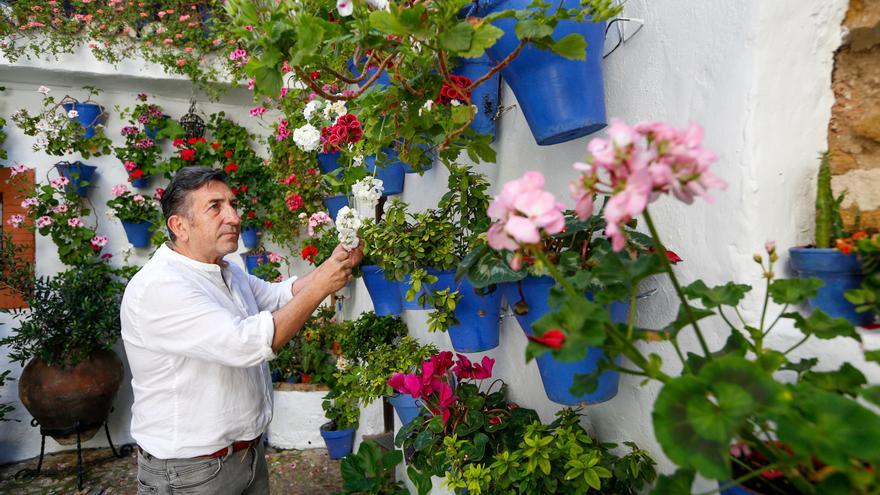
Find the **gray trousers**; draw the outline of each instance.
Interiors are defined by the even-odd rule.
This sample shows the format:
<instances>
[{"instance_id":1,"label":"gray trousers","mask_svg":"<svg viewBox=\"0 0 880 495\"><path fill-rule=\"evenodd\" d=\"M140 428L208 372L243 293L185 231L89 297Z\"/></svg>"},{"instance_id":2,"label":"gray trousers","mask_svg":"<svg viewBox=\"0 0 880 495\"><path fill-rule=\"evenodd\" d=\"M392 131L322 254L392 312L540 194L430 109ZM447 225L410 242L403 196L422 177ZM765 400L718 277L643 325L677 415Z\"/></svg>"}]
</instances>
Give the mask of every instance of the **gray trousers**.
<instances>
[{"instance_id":1,"label":"gray trousers","mask_svg":"<svg viewBox=\"0 0 880 495\"><path fill-rule=\"evenodd\" d=\"M253 447L220 458L204 459L158 459L146 453L138 453L137 495L173 495L182 494L205 495L265 495L269 493L269 482L264 443L260 441Z\"/></svg>"}]
</instances>

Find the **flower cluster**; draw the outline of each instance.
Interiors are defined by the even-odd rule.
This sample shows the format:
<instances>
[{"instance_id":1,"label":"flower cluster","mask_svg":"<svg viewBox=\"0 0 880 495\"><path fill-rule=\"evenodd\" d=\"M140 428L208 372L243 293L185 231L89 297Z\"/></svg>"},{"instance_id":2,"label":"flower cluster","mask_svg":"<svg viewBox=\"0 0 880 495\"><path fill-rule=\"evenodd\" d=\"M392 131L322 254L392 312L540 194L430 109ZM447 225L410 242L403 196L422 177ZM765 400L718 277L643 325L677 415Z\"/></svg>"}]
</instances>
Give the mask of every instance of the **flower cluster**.
<instances>
[{"instance_id":1,"label":"flower cluster","mask_svg":"<svg viewBox=\"0 0 880 495\"><path fill-rule=\"evenodd\" d=\"M519 179L504 184L501 193L489 204L488 213L491 219L495 221L488 230L487 239L489 246L497 250L505 249L515 251L522 245L533 245L540 242L542 234L552 235L560 232L565 228L564 205L558 202L552 194L544 190L544 176L538 172L528 172ZM518 253L511 261L511 267L517 270L522 266L522 256Z\"/></svg>"},{"instance_id":2,"label":"flower cluster","mask_svg":"<svg viewBox=\"0 0 880 495\"><path fill-rule=\"evenodd\" d=\"M318 234L322 226L327 225L332 225L333 223L332 219L328 213L323 211L319 211L308 217L308 236L314 238Z\"/></svg>"},{"instance_id":3,"label":"flower cluster","mask_svg":"<svg viewBox=\"0 0 880 495\"><path fill-rule=\"evenodd\" d=\"M700 126L693 124L685 129L677 129L660 122L642 122L631 127L618 119L612 119L608 131L608 139L593 138L588 145L589 158L587 163L576 163L573 167L583 175L571 185L571 193L576 203L575 211L581 220L592 214L594 197L598 194L606 194L611 196L602 213L606 222L606 234L611 238L614 250L619 251L624 247L625 241L622 226L643 212L649 203L665 192L690 205L696 195L710 201L707 189L723 189L727 184L708 170L709 166L718 159L714 153L702 147L703 132Z\"/></svg>"},{"instance_id":4,"label":"flower cluster","mask_svg":"<svg viewBox=\"0 0 880 495\"><path fill-rule=\"evenodd\" d=\"M844 254L847 255L851 254L855 251L857 251L857 240L865 238L869 236L864 230L853 233L850 237L835 239L836 248Z\"/></svg>"},{"instance_id":5,"label":"flower cluster","mask_svg":"<svg viewBox=\"0 0 880 495\"><path fill-rule=\"evenodd\" d=\"M410 395L414 398L423 400L430 411L436 416L441 416L444 424L448 421L451 414L451 408L456 402L458 398L454 393L450 373L456 377L459 382L466 380L482 380L491 378L495 360L488 357L483 357L481 363L472 363L465 355L457 354L457 361L453 361L452 352L444 351L423 362L418 372L408 374L394 373L387 383L397 392Z\"/></svg>"},{"instance_id":6,"label":"flower cluster","mask_svg":"<svg viewBox=\"0 0 880 495\"><path fill-rule=\"evenodd\" d=\"M351 114L346 114L337 118L336 122L331 127L325 127L321 129L321 139L324 153L339 151L345 144L352 144L359 141L363 135L363 131L360 123L355 115Z\"/></svg>"},{"instance_id":7,"label":"flower cluster","mask_svg":"<svg viewBox=\"0 0 880 495\"><path fill-rule=\"evenodd\" d=\"M355 183L352 187L352 194L357 204L365 208L369 211L374 210L384 191L382 180L372 176L368 176Z\"/></svg>"},{"instance_id":8,"label":"flower cluster","mask_svg":"<svg viewBox=\"0 0 880 495\"><path fill-rule=\"evenodd\" d=\"M436 103L447 105L455 101L462 101L471 102L471 90L469 88L473 81L468 77L456 75L450 75L449 80L454 84L444 82L442 86L438 97Z\"/></svg>"},{"instance_id":9,"label":"flower cluster","mask_svg":"<svg viewBox=\"0 0 880 495\"><path fill-rule=\"evenodd\" d=\"M361 241L358 236L358 232L363 222L361 217L356 210L350 208L346 206L341 208L337 215L336 221L338 241L346 250L351 250L357 247Z\"/></svg>"},{"instance_id":10,"label":"flower cluster","mask_svg":"<svg viewBox=\"0 0 880 495\"><path fill-rule=\"evenodd\" d=\"M303 151L308 153L315 152L322 148L322 135L320 130L308 123L294 130L293 135L294 143ZM282 127L279 124L279 133Z\"/></svg>"},{"instance_id":11,"label":"flower cluster","mask_svg":"<svg viewBox=\"0 0 880 495\"><path fill-rule=\"evenodd\" d=\"M140 194L135 194L124 184L119 184L112 187L112 193L114 197L107 201L108 213L123 221L132 222L156 222L159 215L159 211L158 200L148 198Z\"/></svg>"}]
</instances>

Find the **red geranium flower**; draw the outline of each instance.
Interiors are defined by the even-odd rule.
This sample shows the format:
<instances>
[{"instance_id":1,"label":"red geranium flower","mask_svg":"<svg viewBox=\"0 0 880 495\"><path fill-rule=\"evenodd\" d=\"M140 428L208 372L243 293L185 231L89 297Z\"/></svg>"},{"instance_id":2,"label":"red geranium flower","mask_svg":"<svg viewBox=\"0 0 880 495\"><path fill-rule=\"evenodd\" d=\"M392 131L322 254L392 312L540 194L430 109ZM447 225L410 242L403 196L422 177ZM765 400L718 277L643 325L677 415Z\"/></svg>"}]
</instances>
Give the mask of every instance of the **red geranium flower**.
<instances>
[{"instance_id":1,"label":"red geranium flower","mask_svg":"<svg viewBox=\"0 0 880 495\"><path fill-rule=\"evenodd\" d=\"M314 263L315 257L318 253L318 248L311 244L304 247L301 251L301 255L303 260L307 260L311 263Z\"/></svg>"},{"instance_id":2,"label":"red geranium flower","mask_svg":"<svg viewBox=\"0 0 880 495\"><path fill-rule=\"evenodd\" d=\"M198 140L196 137L190 137L187 141L187 143L191 145L192 145L199 141Z\"/></svg>"},{"instance_id":3,"label":"red geranium flower","mask_svg":"<svg viewBox=\"0 0 880 495\"><path fill-rule=\"evenodd\" d=\"M140 179L144 174L143 170L138 168L136 168L131 171L130 172L130 177L134 179Z\"/></svg>"},{"instance_id":4,"label":"red geranium flower","mask_svg":"<svg viewBox=\"0 0 880 495\"><path fill-rule=\"evenodd\" d=\"M270 220L266 220L263 222L263 226L266 228L270 228L274 225L273 224Z\"/></svg>"},{"instance_id":5,"label":"red geranium flower","mask_svg":"<svg viewBox=\"0 0 880 495\"><path fill-rule=\"evenodd\" d=\"M224 169L227 174L230 174L239 170L237 164L230 162L230 163L226 165L225 169Z\"/></svg>"},{"instance_id":6,"label":"red geranium flower","mask_svg":"<svg viewBox=\"0 0 880 495\"><path fill-rule=\"evenodd\" d=\"M173 146L176 147L180 147L184 145L185 143L185 141L181 138L175 138L173 141Z\"/></svg>"},{"instance_id":7,"label":"red geranium flower","mask_svg":"<svg viewBox=\"0 0 880 495\"><path fill-rule=\"evenodd\" d=\"M247 218L254 218L255 216L255 212L253 211L249 211L247 214Z\"/></svg>"},{"instance_id":8,"label":"red geranium flower","mask_svg":"<svg viewBox=\"0 0 880 495\"><path fill-rule=\"evenodd\" d=\"M566 339L566 335L559 329L549 329L542 337L528 336L528 339L535 342L557 350L561 348Z\"/></svg>"},{"instance_id":9,"label":"red geranium flower","mask_svg":"<svg viewBox=\"0 0 880 495\"><path fill-rule=\"evenodd\" d=\"M438 103L444 104L448 104L453 100L462 100L468 102L471 100L471 91L465 91L472 83L471 79L463 76L453 75L449 76L453 84L444 83L440 90L440 94L438 98Z\"/></svg>"},{"instance_id":10,"label":"red geranium flower","mask_svg":"<svg viewBox=\"0 0 880 495\"><path fill-rule=\"evenodd\" d=\"M184 149L180 151L181 155L181 158L186 161L190 161L194 159L196 154L196 151L192 149Z\"/></svg>"},{"instance_id":11,"label":"red geranium flower","mask_svg":"<svg viewBox=\"0 0 880 495\"><path fill-rule=\"evenodd\" d=\"M216 142L215 142L211 144L212 148L216 149L220 147L221 145L220 143Z\"/></svg>"},{"instance_id":12,"label":"red geranium flower","mask_svg":"<svg viewBox=\"0 0 880 495\"><path fill-rule=\"evenodd\" d=\"M233 151L229 150L224 153L224 157L231 157L233 155Z\"/></svg>"}]
</instances>

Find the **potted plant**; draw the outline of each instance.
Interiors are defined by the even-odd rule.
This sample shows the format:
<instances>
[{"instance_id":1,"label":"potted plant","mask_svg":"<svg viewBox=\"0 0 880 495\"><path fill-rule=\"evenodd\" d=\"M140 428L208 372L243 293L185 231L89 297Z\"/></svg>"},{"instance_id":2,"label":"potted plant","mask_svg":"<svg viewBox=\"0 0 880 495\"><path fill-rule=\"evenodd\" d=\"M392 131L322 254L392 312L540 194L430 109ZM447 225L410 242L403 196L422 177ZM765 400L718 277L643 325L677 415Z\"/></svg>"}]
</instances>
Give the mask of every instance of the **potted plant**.
<instances>
[{"instance_id":1,"label":"potted plant","mask_svg":"<svg viewBox=\"0 0 880 495\"><path fill-rule=\"evenodd\" d=\"M821 158L817 183L815 227L815 245L810 247L795 247L789 249L791 268L803 278L818 277L823 283L816 296L808 301L811 307L817 308L834 317L843 317L855 325L866 325L873 322L874 317L871 312L857 312L854 304L845 297L844 292L860 287L863 279L862 267L857 255L851 252L847 253L836 247L836 240L844 240L850 236L844 229L840 213L840 206L844 198L843 194L835 198L831 188L831 174L828 154L824 153Z\"/></svg>"},{"instance_id":2,"label":"potted plant","mask_svg":"<svg viewBox=\"0 0 880 495\"><path fill-rule=\"evenodd\" d=\"M541 425L535 412L507 400L507 385L501 380L492 380L493 359L485 357L478 364L459 354L455 360L450 352L442 352L422 364L421 369L410 375L395 374L388 383L399 391L412 394L424 401L430 414L415 419L398 431L394 443L407 453L408 475L422 495L431 489L430 476L442 476L444 486L458 493L507 493L586 493L593 489L600 493L631 494L655 478L654 461L645 453L629 442L632 453L620 458L610 453L611 444L601 444L592 440L580 424L580 414L564 408L550 425ZM552 470L551 466L565 466Z\"/></svg>"},{"instance_id":3,"label":"potted plant","mask_svg":"<svg viewBox=\"0 0 880 495\"><path fill-rule=\"evenodd\" d=\"M39 423L42 429L62 444L69 445L77 442L78 436L73 427L78 424L81 431L79 439L87 440L97 432L106 420L123 377L123 367L119 358L111 349L120 336L118 312L126 281L134 272L130 269L114 269L101 261L70 268L56 275L38 278L30 289L21 294L29 308L2 311L11 314L20 323L10 336L0 340L0 345L8 347L10 359L25 366L19 381L19 395L23 404ZM74 306L78 311L69 311Z\"/></svg>"},{"instance_id":4,"label":"potted plant","mask_svg":"<svg viewBox=\"0 0 880 495\"><path fill-rule=\"evenodd\" d=\"M146 187L151 176L161 171L158 165L162 160L162 151L157 141L166 137L179 137L183 135L183 131L181 127L167 116L158 105L147 103L147 94L141 93L137 95L138 103L131 109L127 107L121 110L117 109L120 113L120 118L125 119L129 125L122 127L121 134L125 139L125 146L114 148L114 154L122 163L129 175L129 181L133 187Z\"/></svg>"},{"instance_id":5,"label":"potted plant","mask_svg":"<svg viewBox=\"0 0 880 495\"><path fill-rule=\"evenodd\" d=\"M54 167L60 175L68 180L67 190L73 190L78 197L86 197L91 189L92 181L97 167L85 164L79 161L71 163L66 161L59 161Z\"/></svg>"},{"instance_id":6,"label":"potted plant","mask_svg":"<svg viewBox=\"0 0 880 495\"><path fill-rule=\"evenodd\" d=\"M155 226L161 225L161 214L157 205L158 201L133 192L124 184L118 184L112 188L113 197L106 203L112 215L121 221L127 237L130 244L137 248L149 247L151 241L152 233Z\"/></svg>"},{"instance_id":7,"label":"potted plant","mask_svg":"<svg viewBox=\"0 0 880 495\"><path fill-rule=\"evenodd\" d=\"M838 240L837 248L846 254L851 251L856 253L862 265L862 273L863 277L861 285L856 289L847 290L844 294L848 301L856 305L856 312L876 315L880 313L880 234L875 233L872 237L863 232L858 232L848 239ZM867 327L872 328L876 326L868 324Z\"/></svg>"},{"instance_id":8,"label":"potted plant","mask_svg":"<svg viewBox=\"0 0 880 495\"><path fill-rule=\"evenodd\" d=\"M100 253L108 241L107 236L99 236L94 228L87 226L86 221L90 214L90 210L84 207L74 191L69 189L70 181L67 177L62 176L51 180L48 184L37 184L32 193L28 194L23 203L32 228L44 236L49 236L57 248L59 258L64 265L75 266L92 264L99 255L103 259L110 258L110 253ZM28 183L20 181L26 168L21 165L13 167L11 181L25 191ZM16 227L24 222L24 216L15 221Z\"/></svg>"},{"instance_id":9,"label":"potted plant","mask_svg":"<svg viewBox=\"0 0 880 495\"><path fill-rule=\"evenodd\" d=\"M325 442L330 459L339 460L352 452L355 432L358 426L358 420L359 410L356 402L340 400L337 396L337 389L332 387L325 400L322 404L326 417L329 421L320 427L320 433Z\"/></svg>"},{"instance_id":10,"label":"potted plant","mask_svg":"<svg viewBox=\"0 0 880 495\"><path fill-rule=\"evenodd\" d=\"M38 90L44 95L40 112L34 115L25 109L20 109L12 115L12 120L25 134L36 138L33 147L34 151L42 151L53 156L63 156L77 152L87 159L93 156L100 156L111 152L111 141L104 135L103 126L100 122L103 115L103 108L93 103L81 103L67 95L56 103L55 97L49 96L50 88L42 86ZM86 87L90 100L99 92L94 88ZM100 108L100 112L92 112L93 107ZM87 126L79 121L85 119ZM80 119L80 110L84 112Z\"/></svg>"},{"instance_id":11,"label":"potted plant","mask_svg":"<svg viewBox=\"0 0 880 495\"><path fill-rule=\"evenodd\" d=\"M341 469L343 481L342 494L403 495L409 495L408 491L401 481L395 481L395 468L403 459L402 452L395 450L385 452L375 441L363 441L359 447L357 453L345 457L341 463Z\"/></svg>"},{"instance_id":12,"label":"potted plant","mask_svg":"<svg viewBox=\"0 0 880 495\"><path fill-rule=\"evenodd\" d=\"M784 481L803 493L870 493L877 485L872 466L880 461L880 452L866 446L880 438L880 417L860 401L876 402L863 374L848 362L835 369L817 369L818 360L807 354L795 362L790 354L811 339L862 338L845 318L833 318L819 309L807 314L789 310L815 296L822 283L815 279L777 279L775 272L779 258L775 244L768 242L763 253L754 255L767 291L759 296L764 303L753 319L731 319L752 287L734 282L712 287L699 279L683 287L670 262L648 205L666 193L688 203L725 184L709 170L716 156L701 146L702 131L696 124L680 130L659 122L645 122L630 126L612 119L608 139L593 140L587 162L574 165L579 174L572 183L571 191L579 218L588 219L600 194L609 196L601 213L613 253L623 252L630 234L622 227L638 216L645 220L654 248L653 261L638 259L589 274L596 282L632 286L654 273L657 265L667 275L680 303L676 319L662 329L640 328L631 318L625 323L614 323L598 292L592 302L582 293L583 270L567 271L549 259L542 245L521 237L511 221L516 215L532 226L542 240L553 234L535 218L525 216L514 208L506 209L489 231L508 234L512 259L529 257L558 283L553 293L554 312L547 314L528 350L530 355L551 350L560 357L570 352L582 355L584 342L602 348L607 355L595 373L577 378L575 389L595 391L598 376L607 369L629 374L661 384L651 415L655 435L666 456L679 467L674 474L660 476L656 493L689 494L696 474L722 482L722 489L735 485L752 486L752 481L771 469L782 473L771 494L780 491ZM709 347L702 321L716 315L731 331L723 348ZM737 463L729 447L743 443L768 460L758 468ZM653 351L654 341L663 341L673 348L682 375L670 377L661 357ZM802 338L781 345L769 335L783 321L802 332ZM680 340L687 332L699 347L684 354ZM878 357L869 351L865 357L873 362ZM791 372L784 380L779 371ZM626 365L616 360L626 356Z\"/></svg>"}]
</instances>

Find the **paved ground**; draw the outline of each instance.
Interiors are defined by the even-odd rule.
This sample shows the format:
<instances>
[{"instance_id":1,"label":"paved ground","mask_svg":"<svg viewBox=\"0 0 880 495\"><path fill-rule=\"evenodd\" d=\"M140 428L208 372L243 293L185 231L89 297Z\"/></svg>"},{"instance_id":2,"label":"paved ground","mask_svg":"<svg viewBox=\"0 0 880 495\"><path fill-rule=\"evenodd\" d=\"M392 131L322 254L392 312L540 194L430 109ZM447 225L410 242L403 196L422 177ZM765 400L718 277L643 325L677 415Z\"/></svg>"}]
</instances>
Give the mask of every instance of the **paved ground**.
<instances>
[{"instance_id":1,"label":"paved ground","mask_svg":"<svg viewBox=\"0 0 880 495\"><path fill-rule=\"evenodd\" d=\"M78 492L76 488L76 451L46 455L43 466L43 474L34 478L15 478L15 474L23 468L36 468L36 459L19 463L0 466L0 494L70 494L85 495L136 494L136 454L120 459L114 458L109 449L91 449L83 451L85 470L83 490ZM331 495L341 488L339 461L331 461L323 448L303 451L289 450L279 450L267 448L267 457L270 473L271 494L310 495L314 494Z\"/></svg>"}]
</instances>

